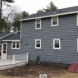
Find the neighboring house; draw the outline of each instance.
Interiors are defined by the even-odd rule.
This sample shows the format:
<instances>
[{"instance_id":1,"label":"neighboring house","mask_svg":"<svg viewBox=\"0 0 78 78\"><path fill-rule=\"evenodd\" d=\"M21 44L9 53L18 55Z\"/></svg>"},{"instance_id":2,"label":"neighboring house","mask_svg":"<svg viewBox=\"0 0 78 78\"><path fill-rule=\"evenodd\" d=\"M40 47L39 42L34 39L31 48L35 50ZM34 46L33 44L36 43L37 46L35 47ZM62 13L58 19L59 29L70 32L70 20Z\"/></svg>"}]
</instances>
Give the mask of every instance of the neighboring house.
<instances>
[{"instance_id":1,"label":"neighboring house","mask_svg":"<svg viewBox=\"0 0 78 78\"><path fill-rule=\"evenodd\" d=\"M15 54L19 52L20 55L20 40L21 42L20 38L20 34L12 33L0 33L0 58L3 59L7 59L8 54L9 55L12 55L14 52Z\"/></svg>"},{"instance_id":2,"label":"neighboring house","mask_svg":"<svg viewBox=\"0 0 78 78\"><path fill-rule=\"evenodd\" d=\"M78 62L78 6L74 7L62 9L59 9L55 11L52 11L40 13L28 16L26 19L22 19L20 20L21 22L21 37L20 35L21 41L21 48L19 53L24 53L29 52L29 60L35 61L38 54L39 57L40 55L40 61L52 62L61 63L70 64L74 62Z\"/></svg>"},{"instance_id":3,"label":"neighboring house","mask_svg":"<svg viewBox=\"0 0 78 78\"><path fill-rule=\"evenodd\" d=\"M15 30L13 26L10 28L10 32L17 32L21 32L17 30L19 29L15 28Z\"/></svg>"},{"instance_id":4,"label":"neighboring house","mask_svg":"<svg viewBox=\"0 0 78 78\"><path fill-rule=\"evenodd\" d=\"M10 29L10 32L14 32L14 28L13 25Z\"/></svg>"}]
</instances>

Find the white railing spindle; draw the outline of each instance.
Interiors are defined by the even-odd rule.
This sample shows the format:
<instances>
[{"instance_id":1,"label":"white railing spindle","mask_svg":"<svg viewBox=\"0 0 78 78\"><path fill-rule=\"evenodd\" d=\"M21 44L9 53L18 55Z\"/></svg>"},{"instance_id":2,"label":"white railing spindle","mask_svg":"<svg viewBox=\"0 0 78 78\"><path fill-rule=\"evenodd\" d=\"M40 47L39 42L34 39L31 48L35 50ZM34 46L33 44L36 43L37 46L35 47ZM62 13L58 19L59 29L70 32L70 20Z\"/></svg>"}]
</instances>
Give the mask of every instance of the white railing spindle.
<instances>
[{"instance_id":1,"label":"white railing spindle","mask_svg":"<svg viewBox=\"0 0 78 78\"><path fill-rule=\"evenodd\" d=\"M13 64L15 64L15 61L22 62L27 62L28 64L28 53L24 54L15 55L15 54L7 56L7 59L12 60L13 60Z\"/></svg>"},{"instance_id":2,"label":"white railing spindle","mask_svg":"<svg viewBox=\"0 0 78 78\"><path fill-rule=\"evenodd\" d=\"M15 54L13 54L13 64L15 64Z\"/></svg>"}]
</instances>

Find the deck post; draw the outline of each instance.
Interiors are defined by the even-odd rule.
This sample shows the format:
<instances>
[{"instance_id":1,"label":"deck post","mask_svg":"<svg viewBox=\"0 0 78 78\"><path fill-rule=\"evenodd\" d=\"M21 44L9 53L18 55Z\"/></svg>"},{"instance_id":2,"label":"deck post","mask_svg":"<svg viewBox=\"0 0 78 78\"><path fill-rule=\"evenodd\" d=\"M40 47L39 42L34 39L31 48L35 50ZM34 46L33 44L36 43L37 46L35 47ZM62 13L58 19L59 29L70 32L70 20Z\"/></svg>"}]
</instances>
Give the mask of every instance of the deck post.
<instances>
[{"instance_id":1,"label":"deck post","mask_svg":"<svg viewBox=\"0 0 78 78\"><path fill-rule=\"evenodd\" d=\"M27 58L27 64L28 62L28 52L26 56Z\"/></svg>"},{"instance_id":2,"label":"deck post","mask_svg":"<svg viewBox=\"0 0 78 78\"><path fill-rule=\"evenodd\" d=\"M13 64L15 64L15 54L13 54Z\"/></svg>"}]
</instances>

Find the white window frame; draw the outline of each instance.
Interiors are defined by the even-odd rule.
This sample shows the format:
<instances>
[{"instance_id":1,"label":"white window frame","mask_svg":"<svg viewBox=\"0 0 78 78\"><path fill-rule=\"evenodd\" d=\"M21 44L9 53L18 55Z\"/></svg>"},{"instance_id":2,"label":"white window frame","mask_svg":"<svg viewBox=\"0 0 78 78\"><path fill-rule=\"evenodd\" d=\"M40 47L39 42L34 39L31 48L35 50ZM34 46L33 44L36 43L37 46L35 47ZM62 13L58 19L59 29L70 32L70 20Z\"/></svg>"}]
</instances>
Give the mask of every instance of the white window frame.
<instances>
[{"instance_id":1,"label":"white window frame","mask_svg":"<svg viewBox=\"0 0 78 78\"><path fill-rule=\"evenodd\" d=\"M77 53L78 51L78 37L77 39Z\"/></svg>"},{"instance_id":2,"label":"white window frame","mask_svg":"<svg viewBox=\"0 0 78 78\"><path fill-rule=\"evenodd\" d=\"M77 20L76 18L77 22L77 27L78 25L78 13L76 16Z\"/></svg>"},{"instance_id":3,"label":"white window frame","mask_svg":"<svg viewBox=\"0 0 78 78\"><path fill-rule=\"evenodd\" d=\"M53 39L53 49L61 49L61 40L59 39ZM58 40L59 40L59 48L56 48L55 45L55 41Z\"/></svg>"},{"instance_id":4,"label":"white window frame","mask_svg":"<svg viewBox=\"0 0 78 78\"><path fill-rule=\"evenodd\" d=\"M59 20L58 16L54 16L57 17L57 24L55 25L53 25L53 18L55 17L51 17L51 26L53 27L54 26L58 26L59 22Z\"/></svg>"},{"instance_id":5,"label":"white window frame","mask_svg":"<svg viewBox=\"0 0 78 78\"><path fill-rule=\"evenodd\" d=\"M41 49L41 39L35 39L35 49ZM40 41L40 47L37 47L36 45L37 41Z\"/></svg>"},{"instance_id":6,"label":"white window frame","mask_svg":"<svg viewBox=\"0 0 78 78\"><path fill-rule=\"evenodd\" d=\"M41 19L35 19L35 29L41 29ZM40 28L37 28L37 20L40 20Z\"/></svg>"},{"instance_id":7,"label":"white window frame","mask_svg":"<svg viewBox=\"0 0 78 78\"><path fill-rule=\"evenodd\" d=\"M11 48L11 49L20 49L20 42L18 41L12 41ZM13 42L15 42L15 47L16 48L13 48ZM19 42L19 48L16 47L17 46L17 42Z\"/></svg>"}]
</instances>

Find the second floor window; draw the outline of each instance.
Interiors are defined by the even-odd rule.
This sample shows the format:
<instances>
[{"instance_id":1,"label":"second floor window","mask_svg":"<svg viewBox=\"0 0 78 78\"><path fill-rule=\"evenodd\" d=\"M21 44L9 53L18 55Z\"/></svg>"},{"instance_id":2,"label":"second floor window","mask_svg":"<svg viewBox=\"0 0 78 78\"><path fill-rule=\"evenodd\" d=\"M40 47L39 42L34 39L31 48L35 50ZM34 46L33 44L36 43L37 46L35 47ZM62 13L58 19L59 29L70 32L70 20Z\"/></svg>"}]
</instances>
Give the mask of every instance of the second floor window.
<instances>
[{"instance_id":1,"label":"second floor window","mask_svg":"<svg viewBox=\"0 0 78 78\"><path fill-rule=\"evenodd\" d=\"M35 29L41 29L41 19L36 19L35 22Z\"/></svg>"},{"instance_id":2,"label":"second floor window","mask_svg":"<svg viewBox=\"0 0 78 78\"><path fill-rule=\"evenodd\" d=\"M58 17L52 17L51 22L51 26L58 26Z\"/></svg>"}]
</instances>

